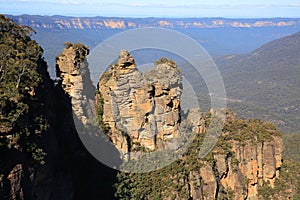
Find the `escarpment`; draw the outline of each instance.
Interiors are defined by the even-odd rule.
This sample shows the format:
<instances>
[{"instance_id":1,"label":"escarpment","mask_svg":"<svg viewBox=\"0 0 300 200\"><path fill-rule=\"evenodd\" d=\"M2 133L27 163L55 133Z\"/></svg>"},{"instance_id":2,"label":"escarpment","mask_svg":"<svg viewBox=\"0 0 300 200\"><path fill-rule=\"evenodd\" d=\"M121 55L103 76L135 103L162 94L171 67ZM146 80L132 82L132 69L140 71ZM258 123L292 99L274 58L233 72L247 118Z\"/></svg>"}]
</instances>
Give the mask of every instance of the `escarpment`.
<instances>
[{"instance_id":1,"label":"escarpment","mask_svg":"<svg viewBox=\"0 0 300 200\"><path fill-rule=\"evenodd\" d=\"M282 159L283 143L280 134L272 124L258 120L239 120L232 113L227 117L227 121L223 129L223 132L211 155L208 155L208 162L201 162L204 166L197 172L192 172L201 177L204 183L208 184L203 186L203 191L210 190L210 195L203 199L210 199L224 195L223 192L227 193L227 197L231 197L231 199L260 199L260 195L259 190L263 185L267 185L271 187L275 187L275 183L280 177L280 170L282 166ZM191 192L191 196L199 196L196 190L192 188ZM229 194L231 190L233 193Z\"/></svg>"},{"instance_id":2,"label":"escarpment","mask_svg":"<svg viewBox=\"0 0 300 200\"><path fill-rule=\"evenodd\" d=\"M286 162L282 162L282 140L280 134L272 124L255 119L242 120L226 110L226 121L214 149L203 158L199 156L205 138L210 127L213 112L201 113L200 109L191 110L183 116L180 104L182 89L182 74L173 61L163 58L156 62L153 70L143 74L137 69L134 59L127 51L122 51L117 64L111 66L101 77L97 90L92 86L86 59L88 48L83 45L66 43L66 47L57 58L57 74L60 79L54 84L47 73L46 64L42 59L42 51L38 45L29 38L27 29L16 24L0 15L1 26L7 32L0 32L0 62L1 66L0 77L0 104L0 200L50 199L61 200L76 199L158 199L197 199L201 200L220 199L248 200L265 199L297 199L297 185L292 185L299 176L298 165L292 164L296 168L291 175ZM180 129L184 126L195 133L195 138L186 151L175 161L161 169L143 174L119 172L116 178L116 171L98 162L86 149L82 144L74 123L78 122L83 126L88 126L92 108L87 105L95 100L100 126L125 159L134 159L129 152L152 152L164 148L169 141L181 137Z\"/></svg>"},{"instance_id":3,"label":"escarpment","mask_svg":"<svg viewBox=\"0 0 300 200\"><path fill-rule=\"evenodd\" d=\"M265 195L262 188L266 187L281 195L285 193L281 199L289 199L292 195L287 191L281 193L276 186L280 179L280 175L282 164L281 154L282 150L282 140L279 133L272 124L258 120L242 120L236 119L231 113L227 118L223 131L217 143L212 151L203 158L199 157L203 141L206 135L206 131L198 133L187 151L177 161L162 169L145 174L133 174L119 173L120 184L118 185L116 194L121 199L127 197L134 198L140 196L147 196L146 200L158 197L161 199L197 199L201 200L220 199L232 199L236 200L245 199L251 200L264 199L261 195ZM207 113L202 115L199 120L205 120L204 127L209 123L211 113ZM130 187L121 184L125 182L130 183ZM153 184L147 185L148 181ZM124 190L129 192L125 194Z\"/></svg>"},{"instance_id":4,"label":"escarpment","mask_svg":"<svg viewBox=\"0 0 300 200\"><path fill-rule=\"evenodd\" d=\"M113 186L115 178L115 171L101 164L90 155L80 141L74 124L76 120L83 124L87 121L86 116L92 111L81 105L95 97L95 88L90 88L90 80L86 60L88 50L84 45L66 43L66 48L58 60L58 74L62 80L51 80L47 71L47 66L42 57L42 49L36 42L29 37L31 31L30 27L22 27L0 14L0 86L0 200L24 200L43 199L48 200L95 199L100 196L106 199L113 199ZM75 110L75 116L73 121L72 109ZM87 84L77 84L83 81Z\"/></svg>"},{"instance_id":5,"label":"escarpment","mask_svg":"<svg viewBox=\"0 0 300 200\"><path fill-rule=\"evenodd\" d=\"M208 128L211 113L201 113L199 109L189 111L185 120L181 115L180 100L182 89L181 74L175 63L164 58L156 62L156 67L147 73L143 74L137 69L134 59L127 51L121 51L118 63L109 67L108 71L101 76L96 93L96 99L100 125L112 142L121 153L121 157L128 159L135 159L130 156L130 152L153 151L164 147L165 142L180 136L180 124L190 124L192 130L197 133L195 140L187 151L178 161L163 169L143 175L119 173L120 180L116 194L119 198L139 198L134 195L143 195L152 199L158 196L162 199L260 199L260 189L265 186L276 187L276 181L280 178L282 143L279 132L271 124L257 120L240 120L232 113L227 113L227 119L220 138L213 151L204 158L199 158L200 147ZM84 60L78 65L76 61L76 48L70 47L65 49L57 60L57 65L62 82L62 87L69 96L75 114L82 123L86 122L86 112L83 105L86 100L87 96L84 92L86 73L82 73L88 67ZM130 191L130 194L123 194L122 191ZM163 189L157 189L163 185Z\"/></svg>"},{"instance_id":6,"label":"escarpment","mask_svg":"<svg viewBox=\"0 0 300 200\"><path fill-rule=\"evenodd\" d=\"M179 132L180 116L180 98L182 90L181 73L174 62L164 59L160 60L152 71L143 74L137 69L134 58L130 55L128 51L122 50L120 54L118 63L109 67L108 71L103 73L100 79L98 86L99 93L97 97L99 106L102 107L101 120L102 125L108 127L107 134L111 140L121 152L125 156L129 156L129 152L138 149L143 149L151 151L157 148L163 148L164 142L177 136Z\"/></svg>"},{"instance_id":7,"label":"escarpment","mask_svg":"<svg viewBox=\"0 0 300 200\"><path fill-rule=\"evenodd\" d=\"M213 165L206 163L204 168L200 170L200 175L202 178L204 182L209 182L214 189L214 195L218 194L218 188L223 188L227 191L234 191L235 195L235 199L259 199L259 190L264 184L274 188L276 180L280 177L280 170L282 166L282 162L283 142L280 134L271 123L265 122L258 120L249 120L249 121L237 119L236 114L231 112L227 114L227 120L223 129L223 132L216 147L213 151ZM208 120L207 116L200 113L199 108L190 110L187 118L191 123L194 131L200 134L205 134L205 133L209 127L206 126ZM208 174L214 174L216 179L212 180ZM218 148L220 144L222 148ZM224 150L224 144L226 147ZM201 176L201 173L205 175Z\"/></svg>"},{"instance_id":8,"label":"escarpment","mask_svg":"<svg viewBox=\"0 0 300 200\"><path fill-rule=\"evenodd\" d=\"M160 170L143 175L144 179L140 180L139 175L131 174L128 178L127 174L120 173L122 187L117 189L117 197L122 198L136 198L140 195L149 196L148 200L161 194L161 199L260 199L259 189L265 185L274 187L276 181L280 176L280 171L282 164L281 154L282 150L282 140L279 133L272 124L255 120L239 120L233 113L222 111L227 113L227 119L219 140L212 152L203 159L199 158L200 147L209 127L212 113L201 113L199 109L190 110L186 119L181 118L180 100L182 89L182 74L173 61L163 58L156 62L156 67L143 75L137 68L134 59L129 52L123 50L120 54L118 63L109 67L108 71L104 72L100 79L98 86L97 103L100 110L100 125L109 137L124 158L130 159L130 152L137 151L154 151L164 147L164 142L180 136L180 126L183 120L185 125L190 124L191 130L196 132L196 138L190 148L177 163ZM166 188L159 191L154 191L158 182ZM122 181L132 182L131 188L122 185ZM132 194L123 195L122 190L130 190ZM152 183L158 181L153 185L147 186L147 180ZM138 189L139 185L144 185L143 191ZM171 176L172 183L168 183Z\"/></svg>"}]
</instances>

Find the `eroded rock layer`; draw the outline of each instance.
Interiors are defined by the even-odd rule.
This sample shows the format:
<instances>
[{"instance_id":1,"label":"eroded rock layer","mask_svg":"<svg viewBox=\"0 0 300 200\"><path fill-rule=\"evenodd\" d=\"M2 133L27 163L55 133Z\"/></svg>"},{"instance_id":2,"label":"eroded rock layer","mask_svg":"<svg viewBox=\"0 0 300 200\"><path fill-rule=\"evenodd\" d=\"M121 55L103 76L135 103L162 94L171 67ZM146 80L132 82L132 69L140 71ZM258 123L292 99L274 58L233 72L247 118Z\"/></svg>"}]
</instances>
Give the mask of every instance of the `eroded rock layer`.
<instances>
[{"instance_id":1,"label":"eroded rock layer","mask_svg":"<svg viewBox=\"0 0 300 200\"><path fill-rule=\"evenodd\" d=\"M267 184L271 187L275 187L275 182L279 177L280 170L282 166L282 160L283 142L279 133L272 124L255 120L245 121L237 119L235 113L228 113L223 132L219 140L223 142L217 143L207 163L207 159L201 162L201 167L199 171L191 171L187 183L190 187L189 193L192 199L213 199L219 197L225 191L234 191L233 199L248 199L255 200L260 198L259 190L262 186ZM193 130L202 135L208 128L206 125L207 117L205 114L201 114L199 110L191 110L188 115L188 120L193 124ZM201 179L202 183L197 180ZM200 186L201 190L197 190ZM206 191L205 195L202 191Z\"/></svg>"},{"instance_id":2,"label":"eroded rock layer","mask_svg":"<svg viewBox=\"0 0 300 200\"><path fill-rule=\"evenodd\" d=\"M72 109L74 113L80 122L84 125L86 125L88 120L87 117L90 110L88 110L86 105L93 97L94 93L94 89L91 83L86 56L90 53L87 47L81 44L71 44L65 43L66 48L62 52L56 59L56 64L57 76L61 78L63 90L69 95L72 105Z\"/></svg>"},{"instance_id":3,"label":"eroded rock layer","mask_svg":"<svg viewBox=\"0 0 300 200\"><path fill-rule=\"evenodd\" d=\"M111 140L122 153L126 154L131 151L143 149L146 150L153 150L157 148L163 148L163 142L167 140L175 137L179 134L180 114L180 97L182 92L181 73L175 63L164 58L157 62L155 68L143 75L137 68L133 57L124 49L120 54L118 63L110 67L108 71L104 73L100 79L98 87L99 88L98 103L102 102L103 111L101 114L102 123L109 128L108 134Z\"/></svg>"}]
</instances>

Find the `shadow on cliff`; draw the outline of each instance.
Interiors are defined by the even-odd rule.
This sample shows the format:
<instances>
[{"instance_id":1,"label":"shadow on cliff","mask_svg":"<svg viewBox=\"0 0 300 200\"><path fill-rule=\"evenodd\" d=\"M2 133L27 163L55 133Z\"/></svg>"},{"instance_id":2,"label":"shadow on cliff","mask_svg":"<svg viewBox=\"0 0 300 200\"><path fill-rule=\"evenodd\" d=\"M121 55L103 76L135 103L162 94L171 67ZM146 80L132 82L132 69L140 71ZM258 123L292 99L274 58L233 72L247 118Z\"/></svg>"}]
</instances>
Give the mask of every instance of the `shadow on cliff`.
<instances>
[{"instance_id":1,"label":"shadow on cliff","mask_svg":"<svg viewBox=\"0 0 300 200\"><path fill-rule=\"evenodd\" d=\"M0 150L1 152L0 161L1 165L0 172L1 176L0 177L1 182L0 193L0 199L2 200L9 199L11 195L11 190L13 189L11 183L13 180L15 184L19 184L20 188L24 189L23 190L23 194L22 195L25 199L29 197L30 192L32 189L30 182L30 173L28 170L29 166L28 165L28 159L25 154L17 150L13 149L11 149L1 146ZM11 177L10 174L14 172L19 173L18 175L22 173L22 177L21 180L14 180L12 179L17 177ZM19 195L16 190L15 196Z\"/></svg>"},{"instance_id":2,"label":"shadow on cliff","mask_svg":"<svg viewBox=\"0 0 300 200\"><path fill-rule=\"evenodd\" d=\"M83 124L72 112L71 98L62 88L60 82L56 86L57 111L57 123L58 125L56 134L58 139L62 154L62 159L64 164L69 169L71 174L74 194L74 199L78 200L85 199L114 199L114 189L113 185L115 184L116 180L117 171L100 162L93 156L96 151L98 155L105 159L115 158L115 165L117 168L121 161L119 160L120 156L118 151L109 141L102 137L96 137L94 133L100 128L92 126L91 127L85 126ZM94 101L96 88L92 84L88 70L86 71L84 79L85 83L84 85L83 96L87 97L87 102ZM89 111L84 109L84 113ZM94 153L92 157L90 151ZM110 152L106 152L109 148Z\"/></svg>"}]
</instances>

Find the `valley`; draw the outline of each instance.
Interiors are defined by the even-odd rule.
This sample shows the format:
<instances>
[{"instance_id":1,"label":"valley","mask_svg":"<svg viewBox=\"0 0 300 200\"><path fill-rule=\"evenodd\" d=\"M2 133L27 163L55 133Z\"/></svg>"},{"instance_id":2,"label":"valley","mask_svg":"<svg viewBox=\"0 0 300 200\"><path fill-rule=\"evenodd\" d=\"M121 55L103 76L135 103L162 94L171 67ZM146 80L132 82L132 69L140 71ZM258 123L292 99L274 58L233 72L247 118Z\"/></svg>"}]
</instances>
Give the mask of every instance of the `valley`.
<instances>
[{"instance_id":1,"label":"valley","mask_svg":"<svg viewBox=\"0 0 300 200\"><path fill-rule=\"evenodd\" d=\"M41 16L33 15L11 16L14 20L0 16L0 200L29 200L34 199L65 200L98 199L162 199L219 200L300 199L299 153L300 79L300 23L298 19L235 19L213 18L162 19L150 18L84 18L57 16ZM210 109L210 97L215 97L208 89L202 77L195 73L191 64L179 56L168 52L150 50L143 52L122 50L110 66L104 66L107 70L98 75L92 74L89 68L88 56L100 42L113 35L137 27L171 28L186 34L204 46L213 57L223 78L227 95L227 108ZM184 111L184 103L189 104L191 97L184 85L184 75L190 78L201 106ZM138 64L152 63L152 70L142 71ZM98 79L95 86L91 80L94 75ZM28 25L37 30L36 35Z\"/></svg>"}]
</instances>

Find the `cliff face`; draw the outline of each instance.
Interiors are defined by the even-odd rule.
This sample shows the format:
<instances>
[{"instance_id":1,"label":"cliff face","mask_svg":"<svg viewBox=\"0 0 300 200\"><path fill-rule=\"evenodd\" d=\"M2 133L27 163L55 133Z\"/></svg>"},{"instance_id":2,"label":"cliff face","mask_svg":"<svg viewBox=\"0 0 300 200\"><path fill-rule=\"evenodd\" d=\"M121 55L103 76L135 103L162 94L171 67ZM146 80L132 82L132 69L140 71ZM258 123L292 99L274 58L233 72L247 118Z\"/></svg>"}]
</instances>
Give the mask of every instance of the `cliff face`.
<instances>
[{"instance_id":1,"label":"cliff face","mask_svg":"<svg viewBox=\"0 0 300 200\"><path fill-rule=\"evenodd\" d=\"M42 16L38 16L22 15L20 16L12 16L13 19L19 23L30 26L34 28L43 29L56 29L60 30L71 29L92 29L96 30L103 29L118 29L141 28L149 28L153 27L160 28L178 28L182 29L197 28L199 29L204 28L218 28L223 27L244 28L267 27L288 27L299 26L299 21L296 19L233 19L207 18L197 18L175 19L165 19L161 18L145 19L122 18L96 17L84 17L80 18L76 17Z\"/></svg>"},{"instance_id":2,"label":"cliff face","mask_svg":"<svg viewBox=\"0 0 300 200\"><path fill-rule=\"evenodd\" d=\"M163 141L177 136L181 120L180 115L181 76L175 64L163 59L151 71L143 75L136 67L133 57L126 51L122 51L117 64L110 67L109 71L103 74L99 83L99 92L97 96L98 103L103 102L103 123L110 128L107 133L118 149L126 155L129 151L140 151L144 149L153 150L157 148L162 148ZM251 129L252 134L241 128L234 129L238 121L234 115L229 115L224 131L220 140L224 141L230 146L225 148L217 146L209 157L203 160L198 160L193 164L193 168L188 169L186 175L177 181L175 177L179 174L173 176L173 185L178 185L185 190L188 197L192 199L213 199L226 197L234 199L259 199L259 188L264 185L274 186L276 180L280 177L282 142L275 129L267 128ZM77 63L76 48L70 47L64 50L57 60L58 73L62 79L62 87L69 96L75 113L81 121L85 122L84 118L80 118L84 111L77 108L76 104L84 102L85 96L82 92L84 87L85 71L87 64L84 60ZM187 120L193 124L193 130L200 135L205 135L208 118L198 110L191 110L188 115ZM14 193L18 193L18 186L22 176L22 166L16 166L9 176L15 189ZM182 198L183 191L176 192L172 188L167 188L162 199L173 199L168 196L169 191L178 198ZM262 140L259 132L268 132L264 134L271 136ZM239 138L239 135L245 135L245 138ZM244 125L251 126L252 122ZM160 181L165 181L163 176ZM186 155L184 159L190 159ZM152 134L157 131L157 135Z\"/></svg>"},{"instance_id":3,"label":"cliff face","mask_svg":"<svg viewBox=\"0 0 300 200\"><path fill-rule=\"evenodd\" d=\"M65 47L66 47L56 59L57 76L60 77L60 81L57 86L57 100L59 104L58 111L60 114L57 120L59 124L60 141L63 145L63 150L65 157L72 179L74 199L96 199L100 197L104 199L114 199L113 194L113 186L115 179L116 171L108 167L101 163L92 156L83 145L78 134L82 134L81 130L92 131L87 128L93 123L92 117L95 115L93 106L94 106L96 88L94 87L90 78L90 74L86 57L88 55L89 51L87 47L81 44L75 44L65 43Z\"/></svg>"},{"instance_id":4,"label":"cliff face","mask_svg":"<svg viewBox=\"0 0 300 200\"><path fill-rule=\"evenodd\" d=\"M38 122L40 126L34 127L35 121L24 122L29 131L26 136L23 130L18 130L14 126L11 132L7 132L5 136L0 136L1 142L5 139L9 142L8 147L0 145L1 156L0 157L0 199L6 200L45 199L73 199L73 186L70 174L65 168L59 168L63 163L62 154L56 133L56 118L57 116L55 98L55 92L54 85L47 72L45 63L39 60L38 65L38 72L41 76L42 81L38 86L31 91L32 97L28 99L27 103L29 110L24 116L29 116L36 115L40 117Z\"/></svg>"},{"instance_id":5,"label":"cliff face","mask_svg":"<svg viewBox=\"0 0 300 200\"><path fill-rule=\"evenodd\" d=\"M193 172L200 176L205 183L209 183L211 192L210 193L211 195L218 196L219 189L223 188L227 191L234 191L235 195L235 199L259 199L259 188L266 184L271 187L275 187L275 182L279 177L279 173L282 166L282 162L283 142L281 137L275 129L271 127L255 130L247 130L237 129L233 132L232 128L228 128L240 123L235 114L231 112L227 117L227 121L225 126L225 130L222 134L221 139L224 137L230 138L222 141L225 142L231 147L225 151L229 151L224 154L224 152L220 154L217 145L213 156L214 164L212 165L204 162L205 167L201 168L200 172ZM193 130L199 134L205 134L207 129L206 124L207 118L198 110L195 109L190 111L187 118L193 126ZM191 196L199 196L195 190L191 186ZM251 122L253 127L259 122ZM247 136L242 137L238 137L239 134ZM264 139L258 138L264 135ZM203 186L207 189L208 186Z\"/></svg>"},{"instance_id":6,"label":"cliff face","mask_svg":"<svg viewBox=\"0 0 300 200\"><path fill-rule=\"evenodd\" d=\"M235 114L227 112L227 120L218 143L212 152L204 159L197 158L197 153L211 120L212 113L201 113L199 109L189 111L185 124L190 124L192 130L197 133L198 141L192 145L191 150L178 161L180 166L176 172L176 166L171 166L164 171L155 172L146 175L151 177L151 182L155 182L156 173L161 175L157 177L163 186L170 184L163 177L171 177L173 183L158 193L162 195L161 199L227 199L248 199L255 200L260 198L259 189L265 185L274 187L282 165L281 154L283 150L281 137L273 125L257 120L247 121L237 119ZM130 151L156 150L163 147L164 141L177 137L181 123L180 106L180 100L182 87L181 82L181 74L174 63L164 58L156 62L156 67L143 75L136 67L133 57L126 51L121 51L118 63L110 67L108 71L103 73L98 86L99 90L98 99L101 109L101 122L111 140L124 155L130 155ZM147 184L140 180L138 175L133 175L129 178L122 176L122 180L130 179L137 186ZM151 199L156 197L157 193L143 194L143 191L138 191ZM129 189L123 186L127 189L120 189L120 198L128 197L123 195L121 191ZM154 185L150 190L146 185L145 191L153 190ZM174 191L174 188L176 184L178 189ZM130 196L132 198L139 198L136 196ZM137 192L133 189L132 193Z\"/></svg>"},{"instance_id":7,"label":"cliff face","mask_svg":"<svg viewBox=\"0 0 300 200\"><path fill-rule=\"evenodd\" d=\"M131 55L126 51L122 51L117 64L110 67L109 71L104 73L100 80L96 98L98 105L100 124L115 145L127 157L130 151L151 151L163 148L165 143L178 136L180 126L185 121L197 135L187 152L175 162L164 168L147 174L133 174L119 173L119 182L116 186L116 196L122 199L251 199L262 198L261 188L265 187L276 188L280 179L282 164L281 160L282 142L280 135L272 124L256 120L240 120L229 113L222 133L214 150L203 159L199 159L199 151L209 123L211 113L203 114L198 110L190 111L186 119L181 119L180 98L182 90L181 74L174 62L164 58L157 61L154 69L146 74L139 72ZM61 80L55 87L46 70L46 65L41 58L41 51L37 44L29 39L26 31L0 16L1 25L16 34L20 33L19 37L11 38L6 32L1 34L1 65L6 66L5 71L0 71L1 92L0 133L0 199L22 200L27 199L94 199L98 198L113 199L113 188L116 172L100 163L89 154L78 137L74 121L78 121L84 125L88 124L87 117L90 111L85 104L94 98L96 89L92 87L86 60L88 50L85 46L77 44L66 44L66 48L57 59L57 73ZM281 199L291 199L296 187L283 189ZM15 69L16 63L22 63L25 56L30 65ZM18 79L8 82L11 74ZM12 63L11 67L7 61L7 57ZM14 51L14 46L18 46L18 51ZM72 110L75 115L73 120ZM16 52L20 52L17 57Z\"/></svg>"},{"instance_id":8,"label":"cliff face","mask_svg":"<svg viewBox=\"0 0 300 200\"><path fill-rule=\"evenodd\" d=\"M128 175L123 173L119 174L119 180L124 181L131 184L129 188L121 184L117 188L117 196L121 198L129 197L134 198L141 196L147 196L146 200L158 197L161 199L193 199L197 200L224 199L233 199L237 200L244 199L252 200L263 199L264 194L261 188L265 187L278 189L277 185L280 178L282 163L281 155L282 151L282 140L279 133L271 124L259 121L247 121L236 119L233 115L229 115L228 118L218 142L212 151L204 158L199 158L199 152L206 133L207 126L205 124L209 124L209 114L202 114L199 120L205 120L204 126L204 132L198 132L193 142L188 150L179 160L164 168L157 171L146 174L132 174ZM290 192L284 191L279 199L288 199L293 196ZM127 194L122 191L129 189ZM147 185L148 181L153 184ZM193 121L198 121L197 118Z\"/></svg>"},{"instance_id":9,"label":"cliff face","mask_svg":"<svg viewBox=\"0 0 300 200\"><path fill-rule=\"evenodd\" d=\"M70 44L66 43L65 45L66 47L56 59L56 70L57 76L61 78L61 84L62 88L66 93L69 97L72 105L72 110L78 119L83 125L87 125L87 117L92 110L87 108L86 104L89 102L94 100L94 93L95 89L92 84L88 68L88 64L85 57L89 54L89 50L86 46L79 44Z\"/></svg>"},{"instance_id":10,"label":"cliff face","mask_svg":"<svg viewBox=\"0 0 300 200\"><path fill-rule=\"evenodd\" d=\"M47 71L47 65L42 58L42 50L36 42L30 39L31 28L21 26L0 15L0 43L1 44L0 57L0 120L0 199L11 199L15 200L32 199L72 199L72 185L70 174L59 167L63 163L56 133L56 117L57 117L54 85Z\"/></svg>"},{"instance_id":11,"label":"cliff face","mask_svg":"<svg viewBox=\"0 0 300 200\"><path fill-rule=\"evenodd\" d=\"M114 179L114 172L95 161L82 146L72 123L72 108L78 120L84 124L88 121L84 118L88 112L83 104L91 99L94 93L93 89L85 90L89 85L89 75L86 61L81 56L88 53L83 46L69 45L57 59L57 70L62 82L55 89L45 70L40 71L45 78L43 84L33 92L39 100L52 127L47 131L42 133L42 146L47 155L41 166L30 163L26 153L16 150L6 150L5 157L0 158L2 163L6 163L1 172L0 181L0 195L2 199L69 199L94 198L101 195L108 199L112 198L111 192ZM264 122L239 120L233 115L228 115L226 124L219 142L213 152L203 159L197 158L201 139L197 139L188 152L177 162L160 171L148 174L142 174L144 179L137 178L132 174L129 179L134 182L130 185L133 195L137 190L139 194L147 193L150 199L156 196L148 191L160 193L160 199L257 199L261 198L259 190L263 186L276 187L276 182L280 177L282 141L275 128ZM103 113L102 117L104 126L108 126L107 133L118 149L125 154L131 151L155 150L163 147L164 143L170 139L177 137L182 120L180 115L181 75L174 62L164 59L156 62L156 67L148 73L143 74L139 72L131 55L126 51L122 51L118 63L110 68L101 78L97 98L98 103L102 102ZM188 115L187 120L199 138L205 136L209 117L198 110L191 110ZM8 157L14 158L7 162ZM141 186L141 180L146 182ZM54 96L56 103L52 103Z\"/></svg>"},{"instance_id":12,"label":"cliff face","mask_svg":"<svg viewBox=\"0 0 300 200\"><path fill-rule=\"evenodd\" d=\"M282 163L281 161L282 141L280 137L274 137L269 141L254 144L250 141L245 144L240 144L239 142L233 141L231 151L232 149L233 156L229 154L220 154L216 152L213 157L214 163L204 162L202 163L203 165L199 171L191 171L189 177L188 185L190 185L190 196L194 199L213 199L222 196L223 192L228 193L232 192L232 199L250 199L252 200L259 199L259 188L265 184L274 187L276 179L280 178L279 174ZM203 180L202 185L199 181L199 179Z\"/></svg>"},{"instance_id":13,"label":"cliff face","mask_svg":"<svg viewBox=\"0 0 300 200\"><path fill-rule=\"evenodd\" d=\"M1 46L0 51L0 168L0 200L36 200L43 199L47 200L94 199L101 197L105 199L113 199L113 187L115 176L115 171L101 164L90 155L82 144L77 133L74 121L84 124L86 120L85 116L91 111L80 105L94 98L95 88L91 88L91 82L85 58L89 51L84 45L66 43L66 49L58 59L58 73L61 77L61 82L51 80L47 71L47 65L42 58L42 50L35 41L31 40L29 36L31 28L27 27L22 27L0 15L0 42ZM73 121L72 104L74 104L75 116Z\"/></svg>"},{"instance_id":14,"label":"cliff face","mask_svg":"<svg viewBox=\"0 0 300 200\"><path fill-rule=\"evenodd\" d=\"M99 106L103 107L102 123L109 127L108 134L111 140L124 155L129 156L128 152L140 149L151 150L158 148L163 148L163 141L176 137L179 131L180 115L180 99L182 87L181 82L181 74L175 63L165 60L164 62L158 63L154 69L148 73L144 75L137 69L134 59L128 52L124 50L120 54L118 63L110 67L108 71L104 73L100 79L98 87L99 88L98 103L100 98L103 103Z\"/></svg>"}]
</instances>

